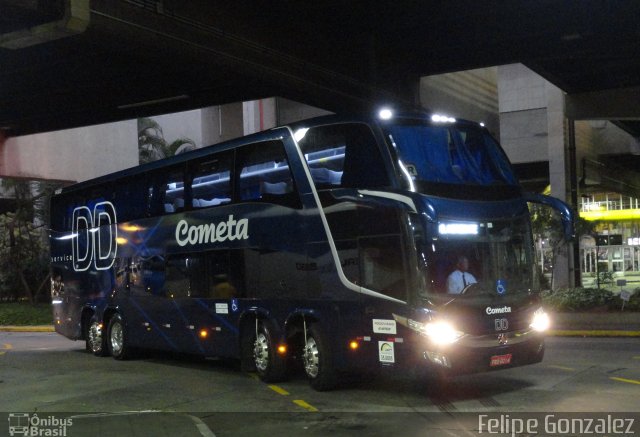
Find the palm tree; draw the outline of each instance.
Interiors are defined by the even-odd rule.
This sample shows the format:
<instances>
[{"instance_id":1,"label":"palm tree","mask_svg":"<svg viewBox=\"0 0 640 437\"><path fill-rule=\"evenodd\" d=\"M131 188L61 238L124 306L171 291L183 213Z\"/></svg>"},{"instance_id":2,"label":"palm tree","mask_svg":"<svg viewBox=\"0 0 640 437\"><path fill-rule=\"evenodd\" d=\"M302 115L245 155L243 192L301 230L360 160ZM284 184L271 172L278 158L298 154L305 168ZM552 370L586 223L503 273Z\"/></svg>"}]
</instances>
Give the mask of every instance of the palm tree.
<instances>
[{"instance_id":1,"label":"palm tree","mask_svg":"<svg viewBox=\"0 0 640 437\"><path fill-rule=\"evenodd\" d=\"M154 120L150 118L138 118L138 125L139 162L142 164L165 158L189 151L193 150L197 147L194 141L188 138L179 138L170 143L165 140L161 126Z\"/></svg>"}]
</instances>

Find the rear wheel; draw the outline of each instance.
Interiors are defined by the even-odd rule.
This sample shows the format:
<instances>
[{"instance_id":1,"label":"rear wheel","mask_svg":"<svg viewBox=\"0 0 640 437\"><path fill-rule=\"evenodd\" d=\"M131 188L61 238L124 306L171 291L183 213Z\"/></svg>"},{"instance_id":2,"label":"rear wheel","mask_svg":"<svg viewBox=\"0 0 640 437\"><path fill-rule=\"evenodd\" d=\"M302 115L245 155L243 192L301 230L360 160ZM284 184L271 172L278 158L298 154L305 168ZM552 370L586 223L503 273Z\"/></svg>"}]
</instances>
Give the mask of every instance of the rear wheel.
<instances>
[{"instance_id":1,"label":"rear wheel","mask_svg":"<svg viewBox=\"0 0 640 437\"><path fill-rule=\"evenodd\" d=\"M326 339L320 330L319 326L314 324L307 329L306 342L303 352L303 359L304 369L312 388L319 391L324 391L333 389L337 383L337 375L334 367L330 348Z\"/></svg>"},{"instance_id":2,"label":"rear wheel","mask_svg":"<svg viewBox=\"0 0 640 437\"><path fill-rule=\"evenodd\" d=\"M260 377L265 382L277 382L285 379L286 373L286 362L284 357L277 353L277 340L274 334L274 329L268 322L259 321L253 345L253 357L256 371Z\"/></svg>"},{"instance_id":3,"label":"rear wheel","mask_svg":"<svg viewBox=\"0 0 640 437\"><path fill-rule=\"evenodd\" d=\"M87 326L85 334L85 347L87 351L92 353L96 356L104 356L108 355L108 351L106 338L102 323L94 318L92 318Z\"/></svg>"},{"instance_id":4,"label":"rear wheel","mask_svg":"<svg viewBox=\"0 0 640 437\"><path fill-rule=\"evenodd\" d=\"M110 352L113 357L118 360L122 360L130 358L132 355L132 351L130 346L128 346L124 325L122 318L119 314L114 314L109 321L108 338L108 343Z\"/></svg>"},{"instance_id":5,"label":"rear wheel","mask_svg":"<svg viewBox=\"0 0 640 437\"><path fill-rule=\"evenodd\" d=\"M240 363L241 371L246 372L255 372L256 370L254 356L255 330L255 321L245 323L241 331L240 354Z\"/></svg>"}]
</instances>

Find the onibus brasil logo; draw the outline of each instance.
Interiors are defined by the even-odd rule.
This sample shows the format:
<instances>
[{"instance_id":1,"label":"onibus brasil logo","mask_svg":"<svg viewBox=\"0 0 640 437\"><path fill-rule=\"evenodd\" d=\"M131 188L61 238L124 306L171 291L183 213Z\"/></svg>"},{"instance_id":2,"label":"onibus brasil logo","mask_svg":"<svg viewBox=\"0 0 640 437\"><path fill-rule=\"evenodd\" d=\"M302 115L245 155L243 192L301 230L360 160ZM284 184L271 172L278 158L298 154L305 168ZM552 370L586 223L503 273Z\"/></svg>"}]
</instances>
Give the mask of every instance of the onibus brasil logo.
<instances>
[{"instance_id":1,"label":"onibus brasil logo","mask_svg":"<svg viewBox=\"0 0 640 437\"><path fill-rule=\"evenodd\" d=\"M40 417L36 414L22 413L10 413L8 417L9 427L9 435L12 436L20 435L25 436L34 436L64 437L68 435L68 428L74 424L72 418L60 418L50 415L44 417Z\"/></svg>"}]
</instances>

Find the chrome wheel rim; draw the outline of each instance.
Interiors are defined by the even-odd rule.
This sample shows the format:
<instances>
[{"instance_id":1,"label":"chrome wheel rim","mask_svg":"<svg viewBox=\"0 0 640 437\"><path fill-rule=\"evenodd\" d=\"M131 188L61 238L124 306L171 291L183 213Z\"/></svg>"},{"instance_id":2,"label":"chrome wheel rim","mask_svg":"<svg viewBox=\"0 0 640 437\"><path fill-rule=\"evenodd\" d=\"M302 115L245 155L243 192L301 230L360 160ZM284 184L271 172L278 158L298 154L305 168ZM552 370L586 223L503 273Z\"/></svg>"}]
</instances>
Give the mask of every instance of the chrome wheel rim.
<instances>
[{"instance_id":1,"label":"chrome wheel rim","mask_svg":"<svg viewBox=\"0 0 640 437\"><path fill-rule=\"evenodd\" d=\"M260 332L257 336L254 345L254 359L256 367L259 371L265 371L267 368L269 360L269 354L268 341L264 333Z\"/></svg>"},{"instance_id":2,"label":"chrome wheel rim","mask_svg":"<svg viewBox=\"0 0 640 437\"><path fill-rule=\"evenodd\" d=\"M116 322L111 328L111 333L110 337L112 353L115 355L119 355L122 349L123 345L123 332L121 323Z\"/></svg>"},{"instance_id":3,"label":"chrome wheel rim","mask_svg":"<svg viewBox=\"0 0 640 437\"><path fill-rule=\"evenodd\" d=\"M319 356L318 345L313 337L308 337L304 350L303 358L305 371L307 375L312 378L317 377L319 370Z\"/></svg>"},{"instance_id":4,"label":"chrome wheel rim","mask_svg":"<svg viewBox=\"0 0 640 437\"><path fill-rule=\"evenodd\" d=\"M101 352L102 348L102 330L101 325L97 322L92 322L88 332L88 336L89 344L90 348L93 353L97 353Z\"/></svg>"}]
</instances>

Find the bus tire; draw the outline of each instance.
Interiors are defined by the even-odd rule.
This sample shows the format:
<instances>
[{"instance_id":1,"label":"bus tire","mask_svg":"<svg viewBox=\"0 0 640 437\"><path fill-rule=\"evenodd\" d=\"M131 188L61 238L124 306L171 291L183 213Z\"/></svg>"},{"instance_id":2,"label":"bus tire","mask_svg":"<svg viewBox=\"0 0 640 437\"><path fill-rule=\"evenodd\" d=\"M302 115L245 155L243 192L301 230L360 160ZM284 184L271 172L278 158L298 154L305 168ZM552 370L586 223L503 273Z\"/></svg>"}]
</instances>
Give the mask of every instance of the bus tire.
<instances>
[{"instance_id":1,"label":"bus tire","mask_svg":"<svg viewBox=\"0 0 640 437\"><path fill-rule=\"evenodd\" d=\"M265 321L260 321L256 333L253 344L253 355L256 371L263 382L278 382L284 380L286 376L286 358L277 353L277 339L274 334L274 330L272 325Z\"/></svg>"},{"instance_id":2,"label":"bus tire","mask_svg":"<svg viewBox=\"0 0 640 437\"><path fill-rule=\"evenodd\" d=\"M109 351L115 360L124 360L130 358L132 354L131 348L127 343L125 329L123 320L120 314L116 313L111 318L109 322L108 335L108 341Z\"/></svg>"},{"instance_id":3,"label":"bus tire","mask_svg":"<svg viewBox=\"0 0 640 437\"><path fill-rule=\"evenodd\" d=\"M256 372L256 368L254 356L255 330L255 320L252 320L252 323L243 323L240 335L240 368L242 372Z\"/></svg>"},{"instance_id":4,"label":"bus tire","mask_svg":"<svg viewBox=\"0 0 640 437\"><path fill-rule=\"evenodd\" d=\"M85 349L94 355L99 357L103 357L108 355L107 341L103 324L94 317L92 317L87 325L85 335Z\"/></svg>"},{"instance_id":5,"label":"bus tire","mask_svg":"<svg viewBox=\"0 0 640 437\"><path fill-rule=\"evenodd\" d=\"M328 341L321 331L317 324L313 324L308 327L303 353L303 362L305 373L309 381L310 386L317 391L325 391L333 389L337 384L337 373L333 364L333 359Z\"/></svg>"}]
</instances>

